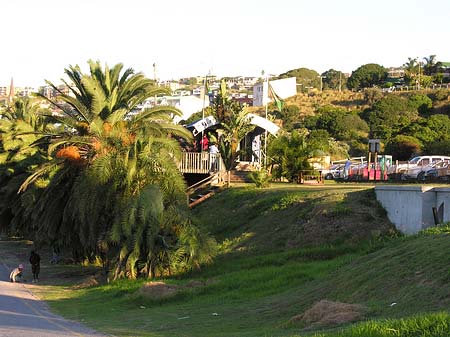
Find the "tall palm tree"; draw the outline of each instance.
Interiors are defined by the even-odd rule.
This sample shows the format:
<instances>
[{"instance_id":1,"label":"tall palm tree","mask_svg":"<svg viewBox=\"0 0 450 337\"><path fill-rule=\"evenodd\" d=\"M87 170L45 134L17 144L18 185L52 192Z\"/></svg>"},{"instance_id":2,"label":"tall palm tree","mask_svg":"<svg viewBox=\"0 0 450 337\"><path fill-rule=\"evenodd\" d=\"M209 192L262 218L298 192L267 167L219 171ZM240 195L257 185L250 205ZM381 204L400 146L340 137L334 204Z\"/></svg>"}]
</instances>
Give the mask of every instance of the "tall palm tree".
<instances>
[{"instance_id":1,"label":"tall palm tree","mask_svg":"<svg viewBox=\"0 0 450 337\"><path fill-rule=\"evenodd\" d=\"M245 136L248 133L254 129L254 126L250 124L249 113L246 107L228 98L226 90L226 86L224 82L222 82L220 90L215 100L212 111L220 124L219 130L220 136L218 140L220 152L227 170L231 170L236 166L239 153L238 147L240 142Z\"/></svg>"},{"instance_id":2,"label":"tall palm tree","mask_svg":"<svg viewBox=\"0 0 450 337\"><path fill-rule=\"evenodd\" d=\"M408 61L404 65L403 63L403 68L405 71L405 80L407 84L413 84L418 76L420 68L419 63L417 58L412 58L408 57Z\"/></svg>"},{"instance_id":3,"label":"tall palm tree","mask_svg":"<svg viewBox=\"0 0 450 337\"><path fill-rule=\"evenodd\" d=\"M176 159L180 154L180 147L174 137L190 137L189 131L172 122L173 115L181 114L176 108L160 106L135 113L146 98L167 93L165 89L154 86L153 82L130 69L124 71L121 64L103 69L98 62L89 61L90 74L83 74L78 66L68 68L64 71L72 83L64 82L69 88L70 94L64 93L54 85L49 83L59 94L56 99L46 99L61 112L53 118L65 127L61 130L43 135L49 140L49 152L53 158L51 162L35 170L22 186L22 191L43 176L50 174L50 183L36 204L34 216L40 232L46 239L61 245L71 246L76 256L83 257L101 254L105 261L114 263L115 277L135 277L141 274L151 276L166 272L170 265L168 258L177 245L177 233L181 233L187 221L183 179L177 168Z\"/></svg>"},{"instance_id":4,"label":"tall palm tree","mask_svg":"<svg viewBox=\"0 0 450 337\"><path fill-rule=\"evenodd\" d=\"M47 129L47 121L44 115L45 109L42 109L40 105L41 101L31 97L17 97L0 111L1 116L0 123L0 218L6 220L2 227L9 227L10 232L15 233L20 229L24 229L27 222L29 222L29 207L24 208L24 205L28 205L28 201L35 198L34 194L36 191L30 190L26 195L18 195L17 191L22 183L27 179L28 173L32 168L45 162L47 159L45 148L31 145L38 139L37 135Z\"/></svg>"},{"instance_id":5,"label":"tall palm tree","mask_svg":"<svg viewBox=\"0 0 450 337\"><path fill-rule=\"evenodd\" d=\"M431 55L428 57L424 57L425 62L424 67L424 74L427 75L433 75L437 73L439 69L442 64L441 62L436 60L436 55Z\"/></svg>"}]
</instances>

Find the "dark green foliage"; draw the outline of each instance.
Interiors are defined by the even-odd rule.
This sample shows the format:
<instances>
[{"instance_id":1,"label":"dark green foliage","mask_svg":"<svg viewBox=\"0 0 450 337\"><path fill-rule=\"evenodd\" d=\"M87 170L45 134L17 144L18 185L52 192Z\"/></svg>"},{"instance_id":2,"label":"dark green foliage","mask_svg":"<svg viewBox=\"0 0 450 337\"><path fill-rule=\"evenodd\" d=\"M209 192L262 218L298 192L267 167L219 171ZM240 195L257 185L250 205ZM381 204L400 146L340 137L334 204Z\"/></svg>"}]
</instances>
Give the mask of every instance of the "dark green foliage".
<instances>
[{"instance_id":1,"label":"dark green foliage","mask_svg":"<svg viewBox=\"0 0 450 337\"><path fill-rule=\"evenodd\" d=\"M419 117L417 110L412 107L407 99L400 96L390 94L375 103L368 115L368 119L372 137L383 139L389 141L391 137L395 136L401 129L407 126Z\"/></svg>"},{"instance_id":2,"label":"dark green foliage","mask_svg":"<svg viewBox=\"0 0 450 337\"><path fill-rule=\"evenodd\" d=\"M335 138L337 140L344 140L359 139L363 138L367 139L369 128L366 122L360 118L358 114L354 112L350 112L344 109L331 106L326 106L319 109L316 125L317 128L327 130L331 137Z\"/></svg>"},{"instance_id":3,"label":"dark green foliage","mask_svg":"<svg viewBox=\"0 0 450 337\"><path fill-rule=\"evenodd\" d=\"M385 96L380 88L367 88L364 92L364 97L367 102L371 105L372 105L383 98Z\"/></svg>"},{"instance_id":4,"label":"dark green foliage","mask_svg":"<svg viewBox=\"0 0 450 337\"><path fill-rule=\"evenodd\" d=\"M430 94L430 98L431 98L436 101L443 101L447 100L450 94L450 93L449 89L439 89L434 91Z\"/></svg>"},{"instance_id":5,"label":"dark green foliage","mask_svg":"<svg viewBox=\"0 0 450 337\"><path fill-rule=\"evenodd\" d=\"M323 83L323 89L342 90L347 87L347 77L343 72L332 69L330 69L325 72L321 74Z\"/></svg>"},{"instance_id":6,"label":"dark green foliage","mask_svg":"<svg viewBox=\"0 0 450 337\"><path fill-rule=\"evenodd\" d=\"M280 136L271 142L269 149L269 154L271 159L271 163L273 167L273 174L275 178L279 178L284 177L290 181L296 181L300 171L310 169L310 164L307 160L314 156L314 150L308 147L306 136L298 131L294 131L289 135L284 135Z\"/></svg>"},{"instance_id":7,"label":"dark green foliage","mask_svg":"<svg viewBox=\"0 0 450 337\"><path fill-rule=\"evenodd\" d=\"M248 175L251 180L255 185L258 188L262 188L267 187L270 185L271 177L266 171L250 171Z\"/></svg>"},{"instance_id":8,"label":"dark green foliage","mask_svg":"<svg viewBox=\"0 0 450 337\"><path fill-rule=\"evenodd\" d=\"M431 55L428 57L424 57L424 59L425 63L423 67L423 71L425 75L433 75L437 73L441 67L442 66L442 62L438 61L437 62L436 55Z\"/></svg>"},{"instance_id":9,"label":"dark green foliage","mask_svg":"<svg viewBox=\"0 0 450 337\"><path fill-rule=\"evenodd\" d=\"M438 141L432 142L426 145L426 153L432 154L445 155L450 155L450 140L440 140L442 141Z\"/></svg>"},{"instance_id":10,"label":"dark green foliage","mask_svg":"<svg viewBox=\"0 0 450 337\"><path fill-rule=\"evenodd\" d=\"M420 154L422 151L422 145L420 141L416 138L412 136L398 135L393 138L387 143L385 148L385 152L390 154L398 160L402 161L409 160L415 154Z\"/></svg>"},{"instance_id":11,"label":"dark green foliage","mask_svg":"<svg viewBox=\"0 0 450 337\"><path fill-rule=\"evenodd\" d=\"M367 64L361 66L352 73L348 80L347 85L349 89L356 89L369 88L374 86L379 85L386 79L387 75L387 70L383 66L376 64Z\"/></svg>"},{"instance_id":12,"label":"dark green foliage","mask_svg":"<svg viewBox=\"0 0 450 337\"><path fill-rule=\"evenodd\" d=\"M275 111L274 113L275 117L282 120L283 122L283 129L287 131L291 131L295 128L297 127L297 123L299 120L300 110L298 106L296 105L284 105L281 110L282 111Z\"/></svg>"},{"instance_id":13,"label":"dark green foliage","mask_svg":"<svg viewBox=\"0 0 450 337\"><path fill-rule=\"evenodd\" d=\"M417 110L419 114L423 116L427 114L431 111L432 105L432 100L426 95L421 94L417 94L410 96L408 100L411 110Z\"/></svg>"}]
</instances>

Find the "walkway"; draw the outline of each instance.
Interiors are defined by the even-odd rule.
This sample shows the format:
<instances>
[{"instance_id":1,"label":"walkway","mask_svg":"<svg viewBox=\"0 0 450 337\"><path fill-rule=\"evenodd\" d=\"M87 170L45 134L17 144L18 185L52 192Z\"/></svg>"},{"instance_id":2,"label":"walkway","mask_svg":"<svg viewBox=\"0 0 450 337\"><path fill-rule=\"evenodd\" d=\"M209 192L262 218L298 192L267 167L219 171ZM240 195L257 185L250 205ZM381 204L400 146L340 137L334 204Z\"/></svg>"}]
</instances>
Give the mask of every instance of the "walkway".
<instances>
[{"instance_id":1,"label":"walkway","mask_svg":"<svg viewBox=\"0 0 450 337\"><path fill-rule=\"evenodd\" d=\"M27 284L13 283L9 282L9 268L0 262L0 337L27 337L31 336L36 337L71 337L75 336L80 337L97 337L106 336L95 332L85 327L78 323L66 320L59 316L52 314L45 303L37 299L27 288Z\"/></svg>"}]
</instances>

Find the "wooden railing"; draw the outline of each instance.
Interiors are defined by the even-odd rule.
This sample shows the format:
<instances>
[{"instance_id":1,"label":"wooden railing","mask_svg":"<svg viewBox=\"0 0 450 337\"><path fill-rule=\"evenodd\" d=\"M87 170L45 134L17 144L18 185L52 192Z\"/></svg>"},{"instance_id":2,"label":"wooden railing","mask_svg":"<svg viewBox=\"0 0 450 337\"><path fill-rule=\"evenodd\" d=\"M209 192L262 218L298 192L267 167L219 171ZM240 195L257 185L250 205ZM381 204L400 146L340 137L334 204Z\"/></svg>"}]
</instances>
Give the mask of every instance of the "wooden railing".
<instances>
[{"instance_id":1,"label":"wooden railing","mask_svg":"<svg viewBox=\"0 0 450 337\"><path fill-rule=\"evenodd\" d=\"M220 154L211 154L207 152L203 152L199 153L195 152L183 152L181 161L179 165L179 168L182 173L210 174L216 172L224 170L224 165Z\"/></svg>"}]
</instances>

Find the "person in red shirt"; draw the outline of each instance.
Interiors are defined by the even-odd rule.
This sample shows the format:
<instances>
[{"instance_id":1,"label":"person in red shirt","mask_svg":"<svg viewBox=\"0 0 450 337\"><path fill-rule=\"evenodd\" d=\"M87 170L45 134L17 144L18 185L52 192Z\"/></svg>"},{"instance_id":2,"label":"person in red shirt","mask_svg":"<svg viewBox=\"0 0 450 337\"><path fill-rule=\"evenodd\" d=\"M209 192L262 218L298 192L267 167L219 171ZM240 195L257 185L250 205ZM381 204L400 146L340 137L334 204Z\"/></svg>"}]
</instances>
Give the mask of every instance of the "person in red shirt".
<instances>
[{"instance_id":1,"label":"person in red shirt","mask_svg":"<svg viewBox=\"0 0 450 337\"><path fill-rule=\"evenodd\" d=\"M206 134L205 134L201 140L200 142L202 151L208 151L209 146L209 142L207 137Z\"/></svg>"}]
</instances>

